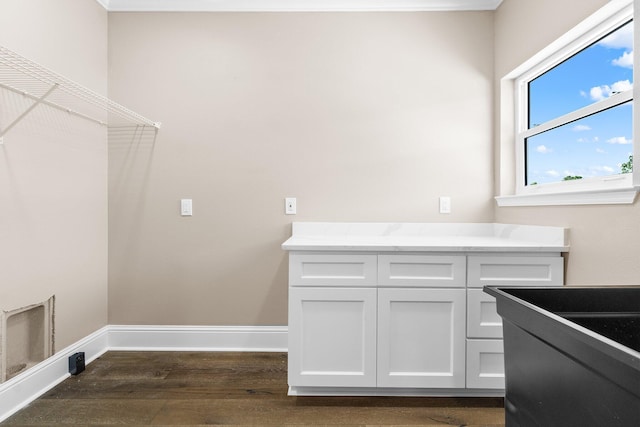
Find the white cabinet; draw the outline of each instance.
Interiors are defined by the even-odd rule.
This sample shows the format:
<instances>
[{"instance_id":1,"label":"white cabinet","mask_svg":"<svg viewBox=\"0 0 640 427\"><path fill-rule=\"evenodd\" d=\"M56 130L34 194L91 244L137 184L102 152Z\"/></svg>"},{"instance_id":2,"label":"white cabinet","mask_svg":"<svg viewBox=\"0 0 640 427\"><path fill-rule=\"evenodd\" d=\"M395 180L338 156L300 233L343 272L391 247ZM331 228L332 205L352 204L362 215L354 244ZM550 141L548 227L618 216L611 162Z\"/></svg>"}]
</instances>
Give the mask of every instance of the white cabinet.
<instances>
[{"instance_id":1,"label":"white cabinet","mask_svg":"<svg viewBox=\"0 0 640 427\"><path fill-rule=\"evenodd\" d=\"M482 287L486 285L519 286L562 286L564 279L564 259L559 256L535 256L531 255L511 256L502 254L485 256L469 255L467 259L467 311L467 389L504 389L504 357L502 335L502 318L497 314L495 298L483 292Z\"/></svg>"},{"instance_id":2,"label":"white cabinet","mask_svg":"<svg viewBox=\"0 0 640 427\"><path fill-rule=\"evenodd\" d=\"M529 286L533 285L560 286L563 282L563 259L559 254L503 254L357 252L291 251L289 261L289 383L291 394L350 395L410 394L441 395L500 395L504 388L504 362L501 319L496 310L495 300L481 289L485 285Z\"/></svg>"},{"instance_id":3,"label":"white cabinet","mask_svg":"<svg viewBox=\"0 0 640 427\"><path fill-rule=\"evenodd\" d=\"M465 289L397 289L378 289L378 341L377 386L382 387L439 388L464 388L465 384Z\"/></svg>"},{"instance_id":4,"label":"white cabinet","mask_svg":"<svg viewBox=\"0 0 640 427\"><path fill-rule=\"evenodd\" d=\"M378 259L378 342L377 387L427 388L465 388L465 310L466 260L465 256L410 254L379 254Z\"/></svg>"},{"instance_id":5,"label":"white cabinet","mask_svg":"<svg viewBox=\"0 0 640 427\"><path fill-rule=\"evenodd\" d=\"M376 387L376 288L314 288L292 287L289 291L289 347L288 374L290 386Z\"/></svg>"},{"instance_id":6,"label":"white cabinet","mask_svg":"<svg viewBox=\"0 0 640 427\"><path fill-rule=\"evenodd\" d=\"M467 288L467 380L466 387L472 389L504 389L505 385L504 376L504 362L501 319L496 310L495 298L488 295L480 288Z\"/></svg>"},{"instance_id":7,"label":"white cabinet","mask_svg":"<svg viewBox=\"0 0 640 427\"><path fill-rule=\"evenodd\" d=\"M307 387L392 387L459 388L465 385L465 289L397 289L314 287L291 287L289 297L289 385Z\"/></svg>"}]
</instances>

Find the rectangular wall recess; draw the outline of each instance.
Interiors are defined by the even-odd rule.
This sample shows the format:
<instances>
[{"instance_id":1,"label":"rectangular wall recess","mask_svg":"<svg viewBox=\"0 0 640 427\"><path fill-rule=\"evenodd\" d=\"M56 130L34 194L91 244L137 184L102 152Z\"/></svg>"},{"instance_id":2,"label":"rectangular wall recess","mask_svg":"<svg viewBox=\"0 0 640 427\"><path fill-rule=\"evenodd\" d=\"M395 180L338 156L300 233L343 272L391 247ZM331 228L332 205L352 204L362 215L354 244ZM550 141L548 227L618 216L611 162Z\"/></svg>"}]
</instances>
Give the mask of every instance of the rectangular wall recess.
<instances>
[{"instance_id":1,"label":"rectangular wall recess","mask_svg":"<svg viewBox=\"0 0 640 427\"><path fill-rule=\"evenodd\" d=\"M43 302L11 310L0 312L0 383L8 380L23 372L46 359L54 354L54 305L55 297L53 296L47 300Z\"/></svg>"}]
</instances>

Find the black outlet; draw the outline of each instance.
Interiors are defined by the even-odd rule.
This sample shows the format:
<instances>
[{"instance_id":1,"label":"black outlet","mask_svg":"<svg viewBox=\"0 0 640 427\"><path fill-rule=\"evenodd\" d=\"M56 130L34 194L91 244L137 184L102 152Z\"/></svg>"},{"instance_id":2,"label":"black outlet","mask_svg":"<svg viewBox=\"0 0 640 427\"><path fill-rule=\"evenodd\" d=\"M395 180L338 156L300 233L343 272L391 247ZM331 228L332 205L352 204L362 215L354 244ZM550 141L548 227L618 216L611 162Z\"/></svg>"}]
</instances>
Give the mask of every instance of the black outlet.
<instances>
[{"instance_id":1,"label":"black outlet","mask_svg":"<svg viewBox=\"0 0 640 427\"><path fill-rule=\"evenodd\" d=\"M72 375L77 375L85 370L85 352L78 352L69 357L69 373Z\"/></svg>"}]
</instances>

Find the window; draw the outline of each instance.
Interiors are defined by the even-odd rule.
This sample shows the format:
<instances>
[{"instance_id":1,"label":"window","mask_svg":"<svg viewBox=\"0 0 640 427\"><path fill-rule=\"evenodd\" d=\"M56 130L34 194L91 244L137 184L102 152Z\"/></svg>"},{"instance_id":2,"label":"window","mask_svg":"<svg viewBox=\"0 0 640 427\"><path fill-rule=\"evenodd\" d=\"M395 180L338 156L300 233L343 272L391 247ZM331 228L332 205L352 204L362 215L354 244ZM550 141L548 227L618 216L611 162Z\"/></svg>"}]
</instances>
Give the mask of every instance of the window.
<instances>
[{"instance_id":1,"label":"window","mask_svg":"<svg viewBox=\"0 0 640 427\"><path fill-rule=\"evenodd\" d=\"M515 129L516 157L516 197L539 201L521 204L555 204L632 203L635 197L633 186L634 124L633 115L633 49L634 29L632 1L618 1L615 7L609 6L537 56L511 75L514 82L516 117Z\"/></svg>"}]
</instances>

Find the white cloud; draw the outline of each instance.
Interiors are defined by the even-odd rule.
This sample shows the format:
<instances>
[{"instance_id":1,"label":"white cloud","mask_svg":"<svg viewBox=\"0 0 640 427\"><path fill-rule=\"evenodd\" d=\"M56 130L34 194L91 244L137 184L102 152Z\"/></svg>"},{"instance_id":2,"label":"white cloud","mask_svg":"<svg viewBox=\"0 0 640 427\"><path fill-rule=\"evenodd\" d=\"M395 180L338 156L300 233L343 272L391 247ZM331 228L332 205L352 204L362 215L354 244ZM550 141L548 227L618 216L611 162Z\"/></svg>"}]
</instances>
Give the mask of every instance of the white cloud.
<instances>
[{"instance_id":1,"label":"white cloud","mask_svg":"<svg viewBox=\"0 0 640 427\"><path fill-rule=\"evenodd\" d=\"M540 145L536 147L536 150L538 153L545 154L551 153L553 150L549 148L544 145Z\"/></svg>"},{"instance_id":2,"label":"white cloud","mask_svg":"<svg viewBox=\"0 0 640 427\"><path fill-rule=\"evenodd\" d=\"M616 59L612 60L612 65L621 67L626 68L633 68L633 51L629 51L631 52L624 52L622 56Z\"/></svg>"},{"instance_id":3,"label":"white cloud","mask_svg":"<svg viewBox=\"0 0 640 427\"><path fill-rule=\"evenodd\" d=\"M573 131L574 131L578 132L591 130L591 128L587 125L577 125L573 127Z\"/></svg>"},{"instance_id":4,"label":"white cloud","mask_svg":"<svg viewBox=\"0 0 640 427\"><path fill-rule=\"evenodd\" d=\"M593 173L604 173L611 174L613 173L617 170L609 166L603 165L605 166L593 166L589 167L589 170Z\"/></svg>"},{"instance_id":5,"label":"white cloud","mask_svg":"<svg viewBox=\"0 0 640 427\"><path fill-rule=\"evenodd\" d=\"M601 40L598 44L609 48L620 49L622 48L630 50L633 48L633 37L634 25L632 21L629 24L612 33L608 36Z\"/></svg>"},{"instance_id":6,"label":"white cloud","mask_svg":"<svg viewBox=\"0 0 640 427\"><path fill-rule=\"evenodd\" d=\"M607 85L597 86L591 88L589 93L592 100L596 101L600 101L609 97L616 93L625 91L633 88L633 84L627 80L622 81L618 81L614 83L611 86Z\"/></svg>"},{"instance_id":7,"label":"white cloud","mask_svg":"<svg viewBox=\"0 0 640 427\"><path fill-rule=\"evenodd\" d=\"M619 81L614 83L611 88L613 92L622 92L627 90L631 90L633 88L633 84L627 80L623 80L625 81Z\"/></svg>"},{"instance_id":8,"label":"white cloud","mask_svg":"<svg viewBox=\"0 0 640 427\"><path fill-rule=\"evenodd\" d=\"M600 154L605 154L606 152L605 150L600 148L596 148L596 152Z\"/></svg>"},{"instance_id":9,"label":"white cloud","mask_svg":"<svg viewBox=\"0 0 640 427\"><path fill-rule=\"evenodd\" d=\"M603 85L605 86L600 86L591 88L589 94L592 100L596 101L600 101L610 96L610 91L611 93L610 87L607 85Z\"/></svg>"},{"instance_id":10,"label":"white cloud","mask_svg":"<svg viewBox=\"0 0 640 427\"><path fill-rule=\"evenodd\" d=\"M619 136L621 137L615 137L607 140L606 142L610 144L626 145L632 143L632 140L627 138L623 136Z\"/></svg>"},{"instance_id":11,"label":"white cloud","mask_svg":"<svg viewBox=\"0 0 640 427\"><path fill-rule=\"evenodd\" d=\"M552 177L556 177L560 176L560 173L558 171L554 170L549 170L545 172L545 174Z\"/></svg>"},{"instance_id":12,"label":"white cloud","mask_svg":"<svg viewBox=\"0 0 640 427\"><path fill-rule=\"evenodd\" d=\"M582 137L577 139L576 142L581 143L595 143L599 141L599 139L597 136L590 139L591 138L584 138Z\"/></svg>"}]
</instances>

